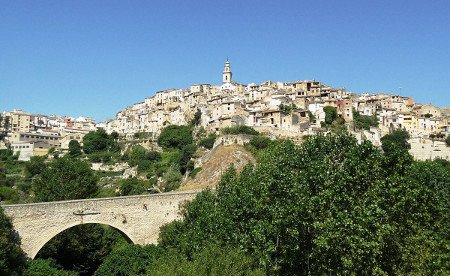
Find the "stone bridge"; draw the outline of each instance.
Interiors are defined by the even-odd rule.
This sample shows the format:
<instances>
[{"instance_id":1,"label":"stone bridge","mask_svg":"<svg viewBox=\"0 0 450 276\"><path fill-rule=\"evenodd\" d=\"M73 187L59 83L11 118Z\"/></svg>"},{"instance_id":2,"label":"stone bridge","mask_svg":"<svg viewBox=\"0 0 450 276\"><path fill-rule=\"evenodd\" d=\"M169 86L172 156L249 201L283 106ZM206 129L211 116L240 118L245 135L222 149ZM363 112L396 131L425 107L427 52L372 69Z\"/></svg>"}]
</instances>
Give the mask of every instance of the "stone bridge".
<instances>
[{"instance_id":1,"label":"stone bridge","mask_svg":"<svg viewBox=\"0 0 450 276\"><path fill-rule=\"evenodd\" d=\"M189 192L179 192L132 196L76 200L13 205L3 205L4 213L12 219L13 226L21 238L21 247L30 258L34 258L42 247L51 239L63 231L77 225L91 223L105 224L116 228L129 238L135 244L145 244L156 243L159 235L159 229L162 225L177 219L181 218L180 207L184 202L192 200L199 191L191 191Z\"/></svg>"}]
</instances>

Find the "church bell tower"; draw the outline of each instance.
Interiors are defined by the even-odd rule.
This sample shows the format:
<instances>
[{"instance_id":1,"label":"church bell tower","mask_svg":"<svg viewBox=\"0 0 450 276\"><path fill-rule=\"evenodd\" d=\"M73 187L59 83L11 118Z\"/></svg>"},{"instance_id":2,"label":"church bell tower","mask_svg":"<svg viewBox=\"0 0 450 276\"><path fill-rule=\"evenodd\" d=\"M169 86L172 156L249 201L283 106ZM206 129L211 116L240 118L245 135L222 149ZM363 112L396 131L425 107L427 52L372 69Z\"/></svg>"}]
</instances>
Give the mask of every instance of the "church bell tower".
<instances>
[{"instance_id":1,"label":"church bell tower","mask_svg":"<svg viewBox=\"0 0 450 276\"><path fill-rule=\"evenodd\" d=\"M228 60L227 60L225 64L224 70L223 73L223 80L222 78L223 84L227 83L231 83L232 79L232 73L230 68L230 64Z\"/></svg>"}]
</instances>

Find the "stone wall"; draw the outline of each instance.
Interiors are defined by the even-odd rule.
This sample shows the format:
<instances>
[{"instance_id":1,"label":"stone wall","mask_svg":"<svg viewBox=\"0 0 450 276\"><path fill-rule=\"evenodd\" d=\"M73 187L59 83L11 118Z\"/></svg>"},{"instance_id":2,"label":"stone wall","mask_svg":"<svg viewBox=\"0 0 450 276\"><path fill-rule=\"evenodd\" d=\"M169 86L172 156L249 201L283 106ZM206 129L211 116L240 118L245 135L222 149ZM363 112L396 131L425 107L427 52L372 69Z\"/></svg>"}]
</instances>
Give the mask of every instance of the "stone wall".
<instances>
[{"instance_id":1,"label":"stone wall","mask_svg":"<svg viewBox=\"0 0 450 276\"><path fill-rule=\"evenodd\" d=\"M120 197L65 201L15 205L3 205L6 215L11 218L14 228L18 233L21 239L21 247L30 258L34 258L42 247L51 239L62 231L77 225L89 223L96 223L109 225L121 231L135 244L148 244L157 242L160 226L180 218L180 206L194 198L198 191L166 193L160 194Z\"/></svg>"}]
</instances>

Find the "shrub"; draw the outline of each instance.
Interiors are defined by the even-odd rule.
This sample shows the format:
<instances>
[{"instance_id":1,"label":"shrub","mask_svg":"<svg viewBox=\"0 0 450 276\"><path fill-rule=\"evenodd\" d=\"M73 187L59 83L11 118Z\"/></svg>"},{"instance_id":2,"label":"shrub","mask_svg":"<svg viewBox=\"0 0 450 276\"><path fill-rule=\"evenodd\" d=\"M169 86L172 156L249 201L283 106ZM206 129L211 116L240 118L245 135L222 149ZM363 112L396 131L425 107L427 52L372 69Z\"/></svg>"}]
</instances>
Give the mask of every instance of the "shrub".
<instances>
[{"instance_id":1,"label":"shrub","mask_svg":"<svg viewBox=\"0 0 450 276\"><path fill-rule=\"evenodd\" d=\"M225 134L230 134L234 135L241 134L253 135L257 135L260 133L251 127L243 125L236 125L238 126L227 127L222 129L222 133Z\"/></svg>"},{"instance_id":2,"label":"shrub","mask_svg":"<svg viewBox=\"0 0 450 276\"><path fill-rule=\"evenodd\" d=\"M212 149L217 138L216 134L210 134L209 136L199 141L198 145L207 149Z\"/></svg>"},{"instance_id":3,"label":"shrub","mask_svg":"<svg viewBox=\"0 0 450 276\"><path fill-rule=\"evenodd\" d=\"M183 126L171 125L162 129L161 133L158 138L158 145L164 148L176 148L181 149L185 146L193 142L192 131L191 126Z\"/></svg>"}]
</instances>

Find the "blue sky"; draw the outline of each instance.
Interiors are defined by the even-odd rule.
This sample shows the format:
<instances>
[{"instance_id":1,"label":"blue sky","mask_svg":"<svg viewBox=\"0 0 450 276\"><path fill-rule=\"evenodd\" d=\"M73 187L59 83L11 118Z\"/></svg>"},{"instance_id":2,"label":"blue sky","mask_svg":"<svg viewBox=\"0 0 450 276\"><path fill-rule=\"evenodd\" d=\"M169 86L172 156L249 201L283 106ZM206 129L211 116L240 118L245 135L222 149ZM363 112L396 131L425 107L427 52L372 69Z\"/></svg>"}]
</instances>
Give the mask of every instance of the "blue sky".
<instances>
[{"instance_id":1,"label":"blue sky","mask_svg":"<svg viewBox=\"0 0 450 276\"><path fill-rule=\"evenodd\" d=\"M450 106L450 0L418 1L381 0L373 1L360 0L332 1L188 1L184 0L120 1L80 0L74 1L54 0L50 1L0 0L0 110L22 109L28 112L77 116L84 115L100 120L114 117L116 112L161 90L171 88L184 88L196 83L220 84L224 61L229 56L234 79L240 83L261 82L265 80L288 81L315 79L336 87L344 87L353 92L375 92L400 93L423 103L431 102L439 106Z\"/></svg>"}]
</instances>

